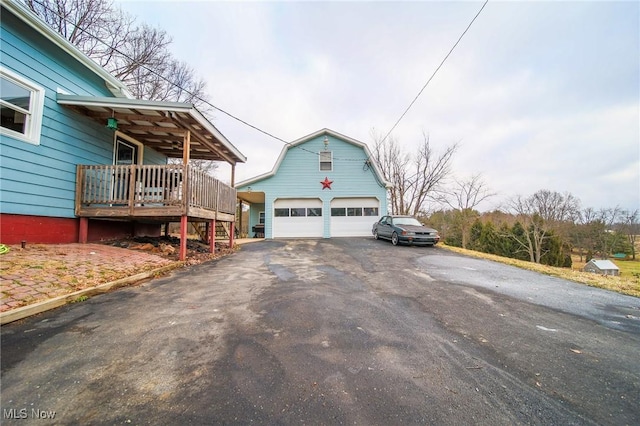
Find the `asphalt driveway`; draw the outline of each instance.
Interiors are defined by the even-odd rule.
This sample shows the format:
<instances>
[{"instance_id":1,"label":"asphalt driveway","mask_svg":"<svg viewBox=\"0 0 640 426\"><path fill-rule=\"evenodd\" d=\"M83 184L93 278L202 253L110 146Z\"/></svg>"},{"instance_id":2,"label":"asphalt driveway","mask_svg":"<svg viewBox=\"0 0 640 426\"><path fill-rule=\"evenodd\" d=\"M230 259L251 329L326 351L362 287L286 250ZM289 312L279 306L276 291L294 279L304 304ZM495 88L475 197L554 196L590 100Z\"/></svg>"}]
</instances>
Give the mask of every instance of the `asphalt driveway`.
<instances>
[{"instance_id":1,"label":"asphalt driveway","mask_svg":"<svg viewBox=\"0 0 640 426\"><path fill-rule=\"evenodd\" d=\"M124 289L1 327L1 400L3 424L44 424L43 416L57 424L457 424L640 424L640 299L599 290L489 262L462 257L437 248L396 247L371 239L337 239L269 241L244 246L234 255L172 274L137 287Z\"/></svg>"}]
</instances>

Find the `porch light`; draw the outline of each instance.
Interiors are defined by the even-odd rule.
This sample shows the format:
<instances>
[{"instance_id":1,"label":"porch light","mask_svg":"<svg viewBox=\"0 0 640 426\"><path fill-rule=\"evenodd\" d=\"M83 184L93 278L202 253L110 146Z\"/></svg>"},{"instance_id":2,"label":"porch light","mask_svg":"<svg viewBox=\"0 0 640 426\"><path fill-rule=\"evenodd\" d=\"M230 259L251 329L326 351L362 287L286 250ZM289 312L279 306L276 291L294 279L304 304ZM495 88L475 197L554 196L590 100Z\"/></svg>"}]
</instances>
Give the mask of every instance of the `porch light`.
<instances>
[{"instance_id":1,"label":"porch light","mask_svg":"<svg viewBox=\"0 0 640 426\"><path fill-rule=\"evenodd\" d=\"M106 127L112 130L117 130L118 128L118 123L116 118L112 117L108 118L107 119L107 123Z\"/></svg>"}]
</instances>

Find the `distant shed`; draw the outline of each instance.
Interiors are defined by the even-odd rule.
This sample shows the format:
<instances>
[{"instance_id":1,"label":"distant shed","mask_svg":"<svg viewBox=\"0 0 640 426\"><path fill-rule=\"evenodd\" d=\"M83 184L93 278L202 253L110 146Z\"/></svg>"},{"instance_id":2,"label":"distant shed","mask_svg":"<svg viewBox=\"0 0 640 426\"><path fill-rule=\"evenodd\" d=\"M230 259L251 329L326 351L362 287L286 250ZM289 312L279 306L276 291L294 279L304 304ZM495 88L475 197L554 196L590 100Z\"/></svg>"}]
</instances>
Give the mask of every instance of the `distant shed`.
<instances>
[{"instance_id":1,"label":"distant shed","mask_svg":"<svg viewBox=\"0 0 640 426\"><path fill-rule=\"evenodd\" d=\"M619 276L620 272L619 268L615 264L609 260L600 260L592 259L584 266L583 270L589 272L596 273L604 275L608 275Z\"/></svg>"}]
</instances>

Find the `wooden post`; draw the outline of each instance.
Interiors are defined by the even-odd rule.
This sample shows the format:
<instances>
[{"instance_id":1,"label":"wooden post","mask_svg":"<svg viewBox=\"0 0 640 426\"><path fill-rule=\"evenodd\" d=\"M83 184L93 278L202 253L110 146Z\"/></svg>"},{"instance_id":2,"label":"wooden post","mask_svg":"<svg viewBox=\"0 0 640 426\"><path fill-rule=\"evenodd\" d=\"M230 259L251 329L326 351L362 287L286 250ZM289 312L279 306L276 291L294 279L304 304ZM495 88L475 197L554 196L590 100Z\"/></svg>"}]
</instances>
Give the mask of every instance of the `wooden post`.
<instances>
[{"instance_id":1,"label":"wooden post","mask_svg":"<svg viewBox=\"0 0 640 426\"><path fill-rule=\"evenodd\" d=\"M80 211L81 207L83 191L84 179L85 174L83 169L81 165L76 165L76 183L75 214L78 215Z\"/></svg>"},{"instance_id":2,"label":"wooden post","mask_svg":"<svg viewBox=\"0 0 640 426\"><path fill-rule=\"evenodd\" d=\"M165 237L169 237L170 233L169 231L170 225L169 221L168 223L167 221L165 224L165 230L164 235Z\"/></svg>"},{"instance_id":3,"label":"wooden post","mask_svg":"<svg viewBox=\"0 0 640 426\"><path fill-rule=\"evenodd\" d=\"M135 207L136 189L136 176L137 172L135 163L129 167L129 182L128 180L129 188L129 195L128 199L129 207L129 211L130 215L133 215Z\"/></svg>"},{"instance_id":4,"label":"wooden post","mask_svg":"<svg viewBox=\"0 0 640 426\"><path fill-rule=\"evenodd\" d=\"M183 142L183 165L187 165L190 159L190 132L191 131L187 130L184 135Z\"/></svg>"},{"instance_id":5,"label":"wooden post","mask_svg":"<svg viewBox=\"0 0 640 426\"><path fill-rule=\"evenodd\" d=\"M210 222L211 235L210 240L210 251L211 253L215 253L215 249L216 229L216 219L212 219Z\"/></svg>"},{"instance_id":6,"label":"wooden post","mask_svg":"<svg viewBox=\"0 0 640 426\"><path fill-rule=\"evenodd\" d=\"M234 163L232 164L231 165L231 180L230 185L231 187L235 187L235 163Z\"/></svg>"},{"instance_id":7,"label":"wooden post","mask_svg":"<svg viewBox=\"0 0 640 426\"><path fill-rule=\"evenodd\" d=\"M86 244L88 239L88 220L90 220L86 217L81 217L79 223L79 233L78 242L82 244Z\"/></svg>"},{"instance_id":8,"label":"wooden post","mask_svg":"<svg viewBox=\"0 0 640 426\"><path fill-rule=\"evenodd\" d=\"M230 227L229 246L230 249L233 249L234 242L235 222L231 222Z\"/></svg>"},{"instance_id":9,"label":"wooden post","mask_svg":"<svg viewBox=\"0 0 640 426\"><path fill-rule=\"evenodd\" d=\"M239 226L240 232L239 232L241 239L242 237L243 223L242 219L243 205L243 201L239 199L239 209L236 210L237 213L239 213L239 218L238 216L237 221L239 222Z\"/></svg>"},{"instance_id":10,"label":"wooden post","mask_svg":"<svg viewBox=\"0 0 640 426\"><path fill-rule=\"evenodd\" d=\"M188 217L185 215L181 216L180 229L180 241L179 260L183 262L186 258L187 248L187 230L188 220L187 222Z\"/></svg>"},{"instance_id":11,"label":"wooden post","mask_svg":"<svg viewBox=\"0 0 640 426\"><path fill-rule=\"evenodd\" d=\"M191 197L189 184L190 176L189 169L188 165L190 157L190 132L188 129L184 135L183 142L183 170L182 193L182 203L183 215L189 215L189 205Z\"/></svg>"}]
</instances>

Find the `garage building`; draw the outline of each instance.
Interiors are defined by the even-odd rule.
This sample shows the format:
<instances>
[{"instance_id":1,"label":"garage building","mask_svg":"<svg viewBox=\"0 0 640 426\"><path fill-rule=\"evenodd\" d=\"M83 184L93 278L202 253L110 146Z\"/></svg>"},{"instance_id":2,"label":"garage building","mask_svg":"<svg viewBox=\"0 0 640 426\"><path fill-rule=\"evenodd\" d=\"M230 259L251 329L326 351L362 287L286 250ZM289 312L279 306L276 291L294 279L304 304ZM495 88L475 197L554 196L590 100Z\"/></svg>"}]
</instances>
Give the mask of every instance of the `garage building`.
<instances>
[{"instance_id":1,"label":"garage building","mask_svg":"<svg viewBox=\"0 0 640 426\"><path fill-rule=\"evenodd\" d=\"M268 239L275 238L318 238L370 236L373 223L381 216L387 214L387 190L389 185L384 179L366 144L328 129L323 129L285 145L272 170L268 172L237 184L238 197L242 204L249 207L249 236L263 236Z\"/></svg>"}]
</instances>

